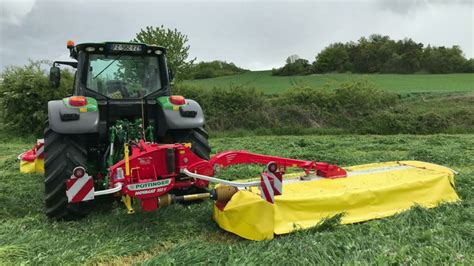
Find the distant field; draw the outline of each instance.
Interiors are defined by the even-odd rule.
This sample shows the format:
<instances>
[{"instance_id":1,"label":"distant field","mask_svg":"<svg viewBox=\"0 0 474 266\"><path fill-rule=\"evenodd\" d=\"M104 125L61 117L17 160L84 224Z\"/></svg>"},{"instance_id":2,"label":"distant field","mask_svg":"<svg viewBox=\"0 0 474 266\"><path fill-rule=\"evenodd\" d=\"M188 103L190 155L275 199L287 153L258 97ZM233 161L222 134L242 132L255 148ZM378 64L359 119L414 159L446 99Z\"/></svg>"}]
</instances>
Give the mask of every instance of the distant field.
<instances>
[{"instance_id":1,"label":"distant field","mask_svg":"<svg viewBox=\"0 0 474 266\"><path fill-rule=\"evenodd\" d=\"M307 85L313 87L321 87L336 88L338 83L354 80L367 79L375 83L380 88L389 91L401 93L426 92L470 92L474 91L474 74L409 74L405 75L395 74L317 74L306 76L278 77L272 76L270 71L255 71L238 75L198 80L193 80L185 81L184 83L206 88L219 87L228 87L234 85L240 85L262 89L265 93L279 93L294 86L301 85Z\"/></svg>"}]
</instances>

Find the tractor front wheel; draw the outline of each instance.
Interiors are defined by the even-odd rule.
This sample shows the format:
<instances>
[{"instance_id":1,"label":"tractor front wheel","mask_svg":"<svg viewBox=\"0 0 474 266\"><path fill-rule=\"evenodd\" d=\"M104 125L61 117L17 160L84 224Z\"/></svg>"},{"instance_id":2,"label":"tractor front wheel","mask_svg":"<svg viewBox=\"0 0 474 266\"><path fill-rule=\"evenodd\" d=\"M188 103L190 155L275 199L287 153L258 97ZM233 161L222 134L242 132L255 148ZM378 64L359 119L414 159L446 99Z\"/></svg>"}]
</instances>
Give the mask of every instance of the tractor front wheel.
<instances>
[{"instance_id":1,"label":"tractor front wheel","mask_svg":"<svg viewBox=\"0 0 474 266\"><path fill-rule=\"evenodd\" d=\"M45 178L44 182L45 188L45 197L46 215L51 218L58 219L65 219L70 220L84 217L87 213L85 206L81 203L75 204L69 204L66 194L66 181L72 174L73 169L78 166L86 168L87 158L87 151L85 147L85 141L84 136L78 135L72 135L60 134L46 127L44 134L45 143L44 147L45 161Z\"/></svg>"}]
</instances>

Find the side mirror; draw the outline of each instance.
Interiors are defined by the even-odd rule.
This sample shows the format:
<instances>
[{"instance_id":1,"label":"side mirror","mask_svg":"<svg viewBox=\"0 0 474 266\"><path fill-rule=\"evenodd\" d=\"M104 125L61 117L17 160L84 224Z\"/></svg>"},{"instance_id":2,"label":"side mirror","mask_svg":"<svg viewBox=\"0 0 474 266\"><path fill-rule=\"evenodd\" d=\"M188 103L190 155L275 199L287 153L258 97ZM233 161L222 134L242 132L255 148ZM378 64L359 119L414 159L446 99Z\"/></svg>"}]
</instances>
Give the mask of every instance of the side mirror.
<instances>
[{"instance_id":1,"label":"side mirror","mask_svg":"<svg viewBox=\"0 0 474 266\"><path fill-rule=\"evenodd\" d=\"M56 66L53 65L50 69L50 74L49 79L50 83L53 88L58 88L60 84L60 68Z\"/></svg>"},{"instance_id":2,"label":"side mirror","mask_svg":"<svg viewBox=\"0 0 474 266\"><path fill-rule=\"evenodd\" d=\"M173 81L174 77L174 73L173 73L172 69L168 69L169 80L170 82Z\"/></svg>"}]
</instances>

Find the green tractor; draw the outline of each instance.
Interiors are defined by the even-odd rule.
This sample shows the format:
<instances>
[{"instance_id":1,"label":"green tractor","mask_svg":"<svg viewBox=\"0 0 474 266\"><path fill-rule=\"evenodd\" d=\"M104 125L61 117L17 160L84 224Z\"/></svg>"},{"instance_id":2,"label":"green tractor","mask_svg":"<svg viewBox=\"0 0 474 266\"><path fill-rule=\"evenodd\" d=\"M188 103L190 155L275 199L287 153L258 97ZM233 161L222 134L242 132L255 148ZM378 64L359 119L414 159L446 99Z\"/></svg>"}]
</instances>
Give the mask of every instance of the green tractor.
<instances>
[{"instance_id":1,"label":"green tractor","mask_svg":"<svg viewBox=\"0 0 474 266\"><path fill-rule=\"evenodd\" d=\"M205 160L209 160L210 150L207 133L204 129L204 116L200 105L193 100L171 95L171 83L173 75L166 62L166 48L140 43L109 42L99 43L84 43L76 45L71 41L66 44L73 62L55 61L50 71L50 83L58 88L60 80L60 69L57 65L67 65L76 69L72 95L66 98L48 102L48 124L44 132L45 203L47 217L72 219L84 216L87 212L87 202L72 204L68 201L66 183L75 169L87 169L88 174L93 175L95 189L106 188L109 182L107 172L109 167L124 158L124 144L140 139L160 143L185 143L196 155ZM197 193L207 188L193 186L180 190L181 194Z\"/></svg>"}]
</instances>

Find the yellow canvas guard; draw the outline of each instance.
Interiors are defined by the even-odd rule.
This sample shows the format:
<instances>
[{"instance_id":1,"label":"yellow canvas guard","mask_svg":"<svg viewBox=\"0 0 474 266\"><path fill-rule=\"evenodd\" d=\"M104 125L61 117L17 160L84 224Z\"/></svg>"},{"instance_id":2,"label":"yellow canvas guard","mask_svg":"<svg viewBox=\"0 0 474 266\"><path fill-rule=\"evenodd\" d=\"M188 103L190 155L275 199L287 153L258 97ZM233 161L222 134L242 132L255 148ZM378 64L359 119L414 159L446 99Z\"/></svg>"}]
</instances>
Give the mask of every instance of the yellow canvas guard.
<instances>
[{"instance_id":1,"label":"yellow canvas guard","mask_svg":"<svg viewBox=\"0 0 474 266\"><path fill-rule=\"evenodd\" d=\"M20 160L20 172L23 173L44 173L44 159L42 158L38 158L33 161Z\"/></svg>"},{"instance_id":2,"label":"yellow canvas guard","mask_svg":"<svg viewBox=\"0 0 474 266\"><path fill-rule=\"evenodd\" d=\"M401 161L395 162L378 163L347 167L348 177L335 179L324 179L316 177L307 181L299 180L300 174L284 175L283 194L275 197L274 205L260 198L258 187L248 190L241 190L235 194L222 210L214 206L213 218L221 228L247 239L254 240L272 239L275 234L286 234L295 230L308 228L316 225L323 219L342 213L341 224L355 223L390 216L407 210L417 204L427 208L432 208L444 202L454 202L460 200L454 189L454 174L451 169L434 164L416 161Z\"/></svg>"}]
</instances>

